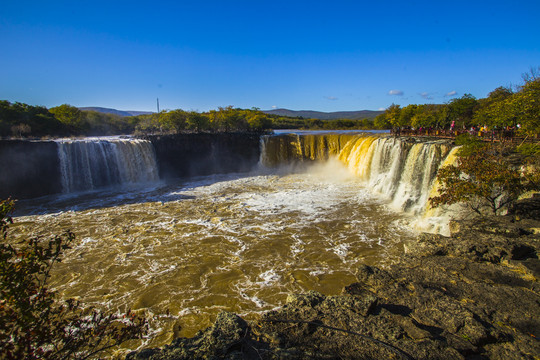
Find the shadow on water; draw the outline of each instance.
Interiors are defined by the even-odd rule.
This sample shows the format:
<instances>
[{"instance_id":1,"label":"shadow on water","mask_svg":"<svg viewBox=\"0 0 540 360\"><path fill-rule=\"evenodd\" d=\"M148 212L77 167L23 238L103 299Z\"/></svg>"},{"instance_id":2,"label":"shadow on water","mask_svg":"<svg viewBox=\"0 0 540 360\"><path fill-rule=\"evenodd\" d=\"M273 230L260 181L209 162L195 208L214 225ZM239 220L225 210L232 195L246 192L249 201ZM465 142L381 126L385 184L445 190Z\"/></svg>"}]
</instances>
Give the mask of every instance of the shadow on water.
<instances>
[{"instance_id":1,"label":"shadow on water","mask_svg":"<svg viewBox=\"0 0 540 360\"><path fill-rule=\"evenodd\" d=\"M163 179L157 182L105 187L87 191L49 195L37 198L16 200L14 217L53 214L64 212L73 212L109 208L118 206L159 202L163 204L170 202L196 199L191 195L186 195L181 193L195 187L208 186L222 182L242 179L248 177L275 175L280 177L296 173L305 173L315 165L311 162L306 163L296 162L282 164L277 167L266 167L258 164L251 171L243 172L195 176Z\"/></svg>"},{"instance_id":2,"label":"shadow on water","mask_svg":"<svg viewBox=\"0 0 540 360\"><path fill-rule=\"evenodd\" d=\"M30 199L17 200L14 217L24 216L53 214L63 212L73 212L109 208L121 205L127 205L157 202L165 203L169 202L195 199L194 196L181 193L194 187L206 186L225 181L229 181L262 174L259 172L250 172L248 173L241 173L221 174L183 178L169 179L149 184L118 187L107 187L89 191L65 194L59 194Z\"/></svg>"}]
</instances>

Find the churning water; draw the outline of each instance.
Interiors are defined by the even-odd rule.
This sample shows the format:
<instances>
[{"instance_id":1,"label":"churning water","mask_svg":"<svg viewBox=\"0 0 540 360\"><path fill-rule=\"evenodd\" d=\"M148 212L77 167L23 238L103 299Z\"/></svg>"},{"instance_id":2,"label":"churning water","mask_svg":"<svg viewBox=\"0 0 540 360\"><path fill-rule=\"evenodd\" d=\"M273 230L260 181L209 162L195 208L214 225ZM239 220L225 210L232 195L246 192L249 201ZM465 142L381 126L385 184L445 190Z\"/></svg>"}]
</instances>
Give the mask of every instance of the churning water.
<instances>
[{"instance_id":1,"label":"churning water","mask_svg":"<svg viewBox=\"0 0 540 360\"><path fill-rule=\"evenodd\" d=\"M270 171L266 168L254 173L202 177L179 183L159 184L149 189L119 192L97 192L38 200L46 203L47 213L17 217L11 231L17 236L59 233L69 228L78 236L74 247L66 252L64 261L56 267L51 284L65 297L76 297L85 303L113 310L132 309L150 315L153 335L144 342L129 347L163 345L176 336L191 336L210 325L221 310L232 311L249 318L283 304L288 293L316 290L326 294L339 294L345 285L355 282L354 272L359 264L379 264L391 261L402 252L402 244L416 235L408 224L413 215L418 216L419 203L433 181L433 172L450 150L382 142L376 138L360 139L344 138L297 142L290 137L286 141L266 139L263 145L262 164L277 167ZM315 162L294 171L284 171L282 165L294 166L289 160L311 158L325 161ZM28 214L42 211L38 204L27 201L20 208ZM410 185L400 183L398 173L408 174ZM421 162L429 168L420 174ZM413 210L396 212L396 206ZM384 181L383 172L394 177ZM409 154L419 160L407 159Z\"/></svg>"}]
</instances>

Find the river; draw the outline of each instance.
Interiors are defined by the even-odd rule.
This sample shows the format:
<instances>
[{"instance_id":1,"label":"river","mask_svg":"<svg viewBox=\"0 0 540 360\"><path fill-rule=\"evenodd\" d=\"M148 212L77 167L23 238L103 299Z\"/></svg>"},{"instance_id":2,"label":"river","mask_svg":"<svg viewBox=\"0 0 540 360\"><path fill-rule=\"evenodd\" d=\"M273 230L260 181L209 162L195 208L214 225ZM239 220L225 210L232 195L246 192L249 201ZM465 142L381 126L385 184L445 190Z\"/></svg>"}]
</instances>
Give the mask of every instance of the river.
<instances>
[{"instance_id":1,"label":"river","mask_svg":"<svg viewBox=\"0 0 540 360\"><path fill-rule=\"evenodd\" d=\"M369 144L353 143L342 137L334 152L320 152L321 147L332 148L330 138L291 145L288 137L285 142L264 145L260 164L250 172L161 181L133 188L105 189L20 201L11 231L17 237L54 235L70 228L77 236L74 246L65 253L64 260L55 267L50 284L65 298L74 297L85 303L112 311L132 309L150 318L151 334L145 341L129 344L130 348L164 345L177 336L191 336L210 325L221 310L234 311L249 320L263 312L283 305L288 293L314 290L327 294L339 294L344 286L354 282L356 267L360 264L384 265L402 253L404 244L418 233L411 225L419 217L416 202L403 197L411 192L409 188L400 190L400 180L391 180L395 186L391 189L380 181L374 184L375 175L380 177L384 170L365 175L367 150L379 140L370 137ZM369 168L378 150L381 164L387 161L386 172L405 172L408 153L418 158L425 155L422 166L429 167L426 152L412 145L400 150L403 164L400 169L384 158L382 141L379 150L371 149ZM420 175L428 184L415 185L421 193L429 192L434 178ZM290 157L308 157L310 150L314 161L291 164ZM434 154L439 167L448 152ZM281 145L303 150L293 155ZM288 156L274 156L279 146ZM356 148L364 146L363 154ZM399 212L399 206L407 208Z\"/></svg>"}]
</instances>

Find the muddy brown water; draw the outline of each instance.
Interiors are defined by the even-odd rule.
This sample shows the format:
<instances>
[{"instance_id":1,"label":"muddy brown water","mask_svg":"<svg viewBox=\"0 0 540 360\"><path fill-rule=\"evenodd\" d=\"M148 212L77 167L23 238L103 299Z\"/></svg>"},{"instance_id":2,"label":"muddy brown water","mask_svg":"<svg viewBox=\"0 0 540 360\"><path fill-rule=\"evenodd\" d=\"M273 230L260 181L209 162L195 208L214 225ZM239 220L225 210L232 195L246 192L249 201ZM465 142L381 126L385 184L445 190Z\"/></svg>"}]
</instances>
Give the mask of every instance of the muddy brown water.
<instances>
[{"instance_id":1,"label":"muddy brown water","mask_svg":"<svg viewBox=\"0 0 540 360\"><path fill-rule=\"evenodd\" d=\"M355 281L354 273L358 264L382 264L390 262L401 253L403 243L415 236L404 215L388 209L386 202L363 187L362 182L338 162L330 162L300 173L288 174L247 174L205 177L143 191L123 192L99 192L78 196L22 202L11 233L16 237L52 234L71 229L77 237L74 247L65 253L64 260L55 267L50 284L65 298L74 297L85 303L112 311L135 310L150 318L151 333L145 341L126 344L127 348L163 346L177 336L189 337L210 325L221 310L236 312L249 320L261 313L283 305L288 293L314 290L327 294L339 294L344 286Z\"/></svg>"}]
</instances>

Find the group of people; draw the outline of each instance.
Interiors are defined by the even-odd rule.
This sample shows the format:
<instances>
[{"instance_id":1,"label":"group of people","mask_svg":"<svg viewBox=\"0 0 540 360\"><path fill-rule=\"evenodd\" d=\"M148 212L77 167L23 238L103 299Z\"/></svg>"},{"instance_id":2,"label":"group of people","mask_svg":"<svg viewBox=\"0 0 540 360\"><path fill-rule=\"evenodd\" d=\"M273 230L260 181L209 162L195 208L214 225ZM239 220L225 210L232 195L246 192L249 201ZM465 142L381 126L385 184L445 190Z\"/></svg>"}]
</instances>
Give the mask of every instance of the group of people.
<instances>
[{"instance_id":1,"label":"group of people","mask_svg":"<svg viewBox=\"0 0 540 360\"><path fill-rule=\"evenodd\" d=\"M472 126L468 129L464 126L461 129L457 128L455 123L453 120L449 128L417 127L419 128L410 127L392 128L391 133L396 136L425 136L448 137L453 137L467 133L484 139L505 141L514 139L515 133L521 128L520 124L513 126L507 126L503 128L494 127L490 128L486 125L480 127Z\"/></svg>"}]
</instances>

